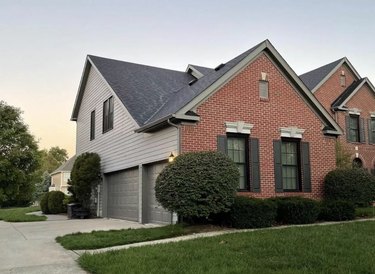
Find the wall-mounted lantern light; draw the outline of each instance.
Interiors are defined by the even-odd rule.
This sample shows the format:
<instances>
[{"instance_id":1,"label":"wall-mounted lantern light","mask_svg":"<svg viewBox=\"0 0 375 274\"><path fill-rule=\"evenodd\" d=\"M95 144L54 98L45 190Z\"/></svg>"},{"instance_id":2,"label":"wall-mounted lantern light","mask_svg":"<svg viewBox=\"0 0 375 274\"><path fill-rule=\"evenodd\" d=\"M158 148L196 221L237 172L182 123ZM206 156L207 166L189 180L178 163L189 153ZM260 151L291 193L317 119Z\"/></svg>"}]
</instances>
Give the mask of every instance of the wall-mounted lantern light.
<instances>
[{"instance_id":1,"label":"wall-mounted lantern light","mask_svg":"<svg viewBox=\"0 0 375 274\"><path fill-rule=\"evenodd\" d=\"M169 157L168 156L168 161L169 163L173 162L175 157L172 151Z\"/></svg>"}]
</instances>

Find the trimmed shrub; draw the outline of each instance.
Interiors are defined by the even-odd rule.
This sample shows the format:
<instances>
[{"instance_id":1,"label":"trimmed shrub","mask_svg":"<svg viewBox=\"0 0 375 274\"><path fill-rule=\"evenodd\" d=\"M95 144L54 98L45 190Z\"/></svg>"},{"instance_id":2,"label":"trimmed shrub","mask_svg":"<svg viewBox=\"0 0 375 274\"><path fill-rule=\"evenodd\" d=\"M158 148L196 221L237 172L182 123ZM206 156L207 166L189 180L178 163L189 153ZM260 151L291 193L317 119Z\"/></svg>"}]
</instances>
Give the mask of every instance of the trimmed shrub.
<instances>
[{"instance_id":1,"label":"trimmed shrub","mask_svg":"<svg viewBox=\"0 0 375 274\"><path fill-rule=\"evenodd\" d=\"M40 206L41 210L44 214L48 214L50 213L48 209L48 202L49 192L46 192L42 197L40 202Z\"/></svg>"},{"instance_id":2,"label":"trimmed shrub","mask_svg":"<svg viewBox=\"0 0 375 274\"><path fill-rule=\"evenodd\" d=\"M186 219L207 218L211 214L229 211L233 201L238 186L239 178L239 171L235 164L225 154L214 152L197 152L181 154L160 173L156 181L155 190L156 200L165 208L176 213Z\"/></svg>"},{"instance_id":3,"label":"trimmed shrub","mask_svg":"<svg viewBox=\"0 0 375 274\"><path fill-rule=\"evenodd\" d=\"M48 197L48 209L49 213L54 214L62 213L66 212L66 207L63 205L63 201L65 197L65 195L63 192L59 191L50 191Z\"/></svg>"},{"instance_id":4,"label":"trimmed shrub","mask_svg":"<svg viewBox=\"0 0 375 274\"><path fill-rule=\"evenodd\" d=\"M277 212L277 208L276 204L270 200L265 200L238 196L234 200L232 207L229 213L229 216L232 226L236 228L255 228L268 227L272 226L275 222Z\"/></svg>"},{"instance_id":5,"label":"trimmed shrub","mask_svg":"<svg viewBox=\"0 0 375 274\"><path fill-rule=\"evenodd\" d=\"M100 156L96 153L91 153L87 152L78 156L75 161L71 173L71 180L68 181L68 190L72 195L73 199L79 202L86 209L90 209L92 190L101 182L100 163Z\"/></svg>"},{"instance_id":6,"label":"trimmed shrub","mask_svg":"<svg viewBox=\"0 0 375 274\"><path fill-rule=\"evenodd\" d=\"M343 200L354 203L355 205L362 206L367 206L375 200L375 177L373 176L363 169L357 168L353 169L337 169L330 172L326 176L324 180L324 196L325 200Z\"/></svg>"},{"instance_id":7,"label":"trimmed shrub","mask_svg":"<svg viewBox=\"0 0 375 274\"><path fill-rule=\"evenodd\" d=\"M319 219L329 221L336 221L353 220L355 217L355 206L353 203L346 201L340 200L337 200L333 201L324 201L321 205L321 212L319 216Z\"/></svg>"},{"instance_id":8,"label":"trimmed shrub","mask_svg":"<svg viewBox=\"0 0 375 274\"><path fill-rule=\"evenodd\" d=\"M319 204L318 202L311 199L299 197L283 197L279 198L275 198L269 199L277 203L277 216L276 218L278 222L285 224L303 224L314 223L317 219L319 215L320 211Z\"/></svg>"}]
</instances>

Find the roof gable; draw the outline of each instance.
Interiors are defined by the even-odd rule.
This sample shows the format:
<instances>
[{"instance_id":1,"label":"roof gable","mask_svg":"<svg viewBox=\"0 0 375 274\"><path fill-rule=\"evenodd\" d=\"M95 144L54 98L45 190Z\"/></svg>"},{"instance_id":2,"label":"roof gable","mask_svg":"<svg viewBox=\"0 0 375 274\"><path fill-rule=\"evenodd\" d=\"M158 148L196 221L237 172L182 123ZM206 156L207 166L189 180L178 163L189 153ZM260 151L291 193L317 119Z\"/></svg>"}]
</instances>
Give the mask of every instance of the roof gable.
<instances>
[{"instance_id":1,"label":"roof gable","mask_svg":"<svg viewBox=\"0 0 375 274\"><path fill-rule=\"evenodd\" d=\"M267 53L301 94L305 101L313 110L326 126L325 134L341 134L341 129L308 89L268 40L266 40L214 69L205 68L199 66L189 65L186 72L175 71L93 56L88 55L76 100L71 120L77 120L79 109L87 79L88 69L92 66L96 68L121 102L130 115L140 127L135 132L147 132L169 123L169 118L175 118L182 120L198 121L199 117L193 112L195 106L201 103L215 92L224 84L237 74L242 69L262 53ZM197 77L188 72L189 69L194 70Z\"/></svg>"},{"instance_id":2,"label":"roof gable","mask_svg":"<svg viewBox=\"0 0 375 274\"><path fill-rule=\"evenodd\" d=\"M75 155L69 159L59 167L51 173L51 175L61 172L70 172L72 170L76 157L76 155Z\"/></svg>"},{"instance_id":3,"label":"roof gable","mask_svg":"<svg viewBox=\"0 0 375 274\"><path fill-rule=\"evenodd\" d=\"M374 93L375 95L375 88L367 77L364 78L356 81L355 81L346 89L344 91L332 104L332 108L336 110L346 110L345 105L361 88L363 85L367 84Z\"/></svg>"},{"instance_id":4,"label":"roof gable","mask_svg":"<svg viewBox=\"0 0 375 274\"><path fill-rule=\"evenodd\" d=\"M305 73L299 76L300 78L304 83L313 93L320 88L320 86L328 80L336 70L340 67L345 63L350 69L353 73L357 79L360 79L361 77L346 57L337 60L333 62L313 70Z\"/></svg>"}]
</instances>

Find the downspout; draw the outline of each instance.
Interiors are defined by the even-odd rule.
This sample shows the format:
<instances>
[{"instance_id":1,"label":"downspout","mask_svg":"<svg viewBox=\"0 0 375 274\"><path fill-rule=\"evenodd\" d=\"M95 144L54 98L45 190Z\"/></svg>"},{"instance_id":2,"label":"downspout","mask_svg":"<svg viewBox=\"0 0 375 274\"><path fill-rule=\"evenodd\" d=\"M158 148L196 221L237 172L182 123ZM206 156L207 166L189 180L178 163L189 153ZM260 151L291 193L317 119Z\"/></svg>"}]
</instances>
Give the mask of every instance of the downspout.
<instances>
[{"instance_id":1,"label":"downspout","mask_svg":"<svg viewBox=\"0 0 375 274\"><path fill-rule=\"evenodd\" d=\"M177 141L177 153L179 156L181 149L181 129L180 125L174 124L174 123L170 121L170 117L167 121L168 124L177 129L178 136ZM171 217L171 224L173 224L177 222L178 221L178 217L176 213L172 212ZM176 218L173 217L175 216Z\"/></svg>"}]
</instances>

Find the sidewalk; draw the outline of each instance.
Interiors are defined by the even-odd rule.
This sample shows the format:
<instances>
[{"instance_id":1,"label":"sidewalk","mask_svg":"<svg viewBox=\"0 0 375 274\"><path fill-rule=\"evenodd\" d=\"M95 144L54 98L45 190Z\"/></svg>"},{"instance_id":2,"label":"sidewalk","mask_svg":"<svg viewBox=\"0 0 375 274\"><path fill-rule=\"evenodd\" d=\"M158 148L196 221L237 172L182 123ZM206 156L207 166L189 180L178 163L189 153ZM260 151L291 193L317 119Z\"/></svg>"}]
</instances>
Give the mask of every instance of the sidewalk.
<instances>
[{"instance_id":1,"label":"sidewalk","mask_svg":"<svg viewBox=\"0 0 375 274\"><path fill-rule=\"evenodd\" d=\"M326 222L310 224L296 225L287 225L271 227L266 228L248 229L241 229L235 230L235 229L210 232L200 233L183 236L152 241L142 242L124 245L110 247L92 250L73 250L77 255L81 255L85 253L93 254L96 253L100 253L117 250L128 249L133 247L137 247L150 245L154 245L167 243L184 241L206 237L211 237L234 233L251 232L255 231L264 230L283 229L293 227L302 227L317 226L330 225L350 223L356 222L375 221L375 218L369 218L365 219L359 219L350 221L332 222Z\"/></svg>"}]
</instances>

